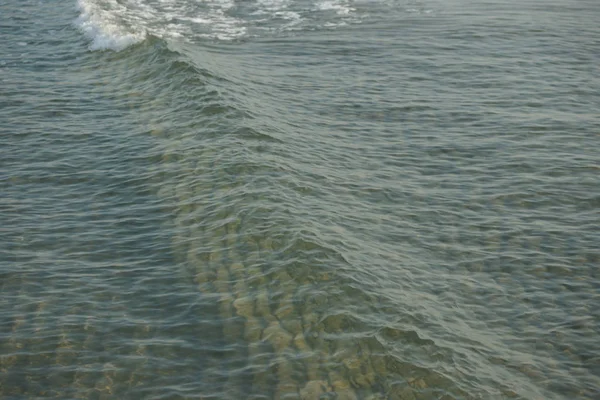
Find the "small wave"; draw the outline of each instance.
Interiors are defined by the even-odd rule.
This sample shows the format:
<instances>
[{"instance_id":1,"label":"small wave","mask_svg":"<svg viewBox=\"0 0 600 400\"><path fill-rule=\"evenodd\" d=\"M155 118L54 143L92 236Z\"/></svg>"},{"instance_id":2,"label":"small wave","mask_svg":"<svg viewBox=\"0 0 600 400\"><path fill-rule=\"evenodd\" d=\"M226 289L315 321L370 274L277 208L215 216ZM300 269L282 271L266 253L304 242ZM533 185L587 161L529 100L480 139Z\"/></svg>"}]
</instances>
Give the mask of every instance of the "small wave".
<instances>
[{"instance_id":1,"label":"small wave","mask_svg":"<svg viewBox=\"0 0 600 400\"><path fill-rule=\"evenodd\" d=\"M138 31L127 29L124 25L119 23L117 16L125 7L112 0L105 2L103 7L97 3L89 0L78 0L77 6L80 11L80 15L76 22L77 25L81 30L91 41L90 50L105 50L110 49L119 51L133 44L143 41L146 37L146 32L142 30Z\"/></svg>"}]
</instances>

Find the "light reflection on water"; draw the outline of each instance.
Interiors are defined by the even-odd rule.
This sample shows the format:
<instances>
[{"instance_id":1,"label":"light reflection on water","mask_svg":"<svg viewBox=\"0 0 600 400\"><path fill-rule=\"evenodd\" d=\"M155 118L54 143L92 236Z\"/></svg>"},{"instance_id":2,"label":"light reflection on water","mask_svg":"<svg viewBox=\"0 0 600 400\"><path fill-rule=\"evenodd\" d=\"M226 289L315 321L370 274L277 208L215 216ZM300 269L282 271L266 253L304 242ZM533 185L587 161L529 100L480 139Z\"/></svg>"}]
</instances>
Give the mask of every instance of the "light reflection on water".
<instances>
[{"instance_id":1,"label":"light reflection on water","mask_svg":"<svg viewBox=\"0 0 600 400\"><path fill-rule=\"evenodd\" d=\"M304 399L593 398L598 394L598 242L597 110L599 87L592 50L598 29L592 22L593 4L586 12L554 1L545 11L529 5L462 10L458 5L417 4L432 13L411 13L390 3L353 4L356 14L370 10L361 25L249 37L241 41L175 41L152 36L119 52L88 50L89 42L72 23L79 12L68 4L22 3L8 5L0 40L0 115L1 227L0 398L300 398Z\"/></svg>"}]
</instances>

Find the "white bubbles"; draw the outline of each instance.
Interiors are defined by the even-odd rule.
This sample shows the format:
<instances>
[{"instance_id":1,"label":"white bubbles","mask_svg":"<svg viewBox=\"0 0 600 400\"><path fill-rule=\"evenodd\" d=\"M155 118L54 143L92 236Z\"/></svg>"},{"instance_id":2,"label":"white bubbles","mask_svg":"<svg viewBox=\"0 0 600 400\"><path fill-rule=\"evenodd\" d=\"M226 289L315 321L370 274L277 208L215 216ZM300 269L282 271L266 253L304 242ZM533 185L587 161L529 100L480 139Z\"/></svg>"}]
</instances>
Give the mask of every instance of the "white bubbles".
<instances>
[{"instance_id":1,"label":"white bubbles","mask_svg":"<svg viewBox=\"0 0 600 400\"><path fill-rule=\"evenodd\" d=\"M78 0L78 7L80 11L80 16L76 22L79 27L86 36L91 40L90 50L99 50L110 49L119 51L127 47L132 44L137 43L145 39L146 35L143 30L136 30L130 28L119 20L120 13L127 9L113 0L104 1L82 0Z\"/></svg>"},{"instance_id":2,"label":"white bubbles","mask_svg":"<svg viewBox=\"0 0 600 400\"><path fill-rule=\"evenodd\" d=\"M244 38L257 37L301 30L330 29L360 20L351 0L253 0L249 1L223 0L78 0L80 15L77 21L77 25L91 41L90 50L107 49L119 50L143 40L149 35L165 38L177 38L189 41L207 39L229 41Z\"/></svg>"},{"instance_id":3,"label":"white bubbles","mask_svg":"<svg viewBox=\"0 0 600 400\"><path fill-rule=\"evenodd\" d=\"M317 3L316 5L319 10L328 10L336 12L339 15L348 15L352 13L355 9L351 7L348 1L340 0L325 0Z\"/></svg>"}]
</instances>

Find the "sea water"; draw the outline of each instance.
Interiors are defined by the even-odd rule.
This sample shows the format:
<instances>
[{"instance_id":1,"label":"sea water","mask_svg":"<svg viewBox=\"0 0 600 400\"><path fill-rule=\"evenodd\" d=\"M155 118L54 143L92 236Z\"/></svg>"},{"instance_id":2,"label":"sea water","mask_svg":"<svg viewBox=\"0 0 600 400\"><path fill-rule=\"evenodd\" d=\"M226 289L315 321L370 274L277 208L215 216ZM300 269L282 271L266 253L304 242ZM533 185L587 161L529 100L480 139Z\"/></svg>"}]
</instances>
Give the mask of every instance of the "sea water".
<instances>
[{"instance_id":1,"label":"sea water","mask_svg":"<svg viewBox=\"0 0 600 400\"><path fill-rule=\"evenodd\" d=\"M561 0L2 0L0 7L0 399L62 399L596 399L600 397L600 2Z\"/></svg>"}]
</instances>

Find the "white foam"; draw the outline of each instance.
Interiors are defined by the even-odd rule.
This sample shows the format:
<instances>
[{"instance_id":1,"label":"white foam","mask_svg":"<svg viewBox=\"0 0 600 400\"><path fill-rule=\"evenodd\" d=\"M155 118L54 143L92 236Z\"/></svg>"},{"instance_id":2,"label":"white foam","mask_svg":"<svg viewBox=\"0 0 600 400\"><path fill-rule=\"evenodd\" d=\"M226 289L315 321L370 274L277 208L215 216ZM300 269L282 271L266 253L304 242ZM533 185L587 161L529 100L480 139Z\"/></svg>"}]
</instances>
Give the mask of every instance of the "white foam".
<instances>
[{"instance_id":1,"label":"white foam","mask_svg":"<svg viewBox=\"0 0 600 400\"><path fill-rule=\"evenodd\" d=\"M227 41L252 36L302 29L342 26L348 23L356 22L355 14L356 10L351 6L355 0L250 0L246 1L224 0L77 0L80 16L77 20L77 25L91 41L90 49L95 50L111 49L119 51L130 45L141 42L149 35L165 38L176 38L191 41L201 38L207 38Z\"/></svg>"},{"instance_id":2,"label":"white foam","mask_svg":"<svg viewBox=\"0 0 600 400\"><path fill-rule=\"evenodd\" d=\"M335 11L339 15L347 15L356 10L350 6L348 1L340 0L326 0L318 3L316 5L319 10L328 10Z\"/></svg>"},{"instance_id":3,"label":"white foam","mask_svg":"<svg viewBox=\"0 0 600 400\"><path fill-rule=\"evenodd\" d=\"M80 11L80 15L76 22L79 27L86 36L91 40L90 50L101 50L110 49L119 51L127 47L132 44L137 43L145 39L146 35L144 31L136 31L129 29L118 21L116 17L119 11L123 11L124 7L114 0L106 0L103 2L97 2L90 0L78 0L78 7Z\"/></svg>"}]
</instances>

